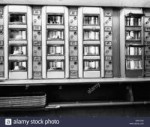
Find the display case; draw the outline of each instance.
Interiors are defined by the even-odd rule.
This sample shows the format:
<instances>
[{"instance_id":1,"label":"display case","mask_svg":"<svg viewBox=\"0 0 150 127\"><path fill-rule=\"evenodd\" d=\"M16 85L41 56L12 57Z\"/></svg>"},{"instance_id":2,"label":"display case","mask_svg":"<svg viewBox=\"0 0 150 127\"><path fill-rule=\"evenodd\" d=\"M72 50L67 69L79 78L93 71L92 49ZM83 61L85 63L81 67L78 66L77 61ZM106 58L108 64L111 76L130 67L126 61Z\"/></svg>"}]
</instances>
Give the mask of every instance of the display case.
<instances>
[{"instance_id":1,"label":"display case","mask_svg":"<svg viewBox=\"0 0 150 127\"><path fill-rule=\"evenodd\" d=\"M15 6L11 5L13 6L7 6L5 9L6 12L5 12L8 17L6 20L5 28L6 30L5 37L9 37L5 40L6 45L8 45L8 72L5 73L8 73L8 78L11 79L28 79L32 78L32 55L31 51L32 47L31 38L31 30L32 28L29 22L33 21L31 19L31 8L27 6Z\"/></svg>"},{"instance_id":2,"label":"display case","mask_svg":"<svg viewBox=\"0 0 150 127\"><path fill-rule=\"evenodd\" d=\"M83 35L81 42L78 43L81 43L82 49L79 50L80 53L80 51L82 52L83 50L83 57L79 57L81 61L80 64L83 62L83 75L80 75L84 78L93 78L91 77L100 78L101 76L101 40L101 20L101 14L102 16L101 8L96 7L94 8L82 7L84 8L80 8L82 19L82 23L80 26L81 28L79 32L80 34L78 35ZM82 72L82 66L81 68L79 64L79 69L80 67ZM78 40L80 41L80 39Z\"/></svg>"},{"instance_id":3,"label":"display case","mask_svg":"<svg viewBox=\"0 0 150 127\"><path fill-rule=\"evenodd\" d=\"M126 55L125 60L126 58L126 77L143 77L144 75L144 51L143 34L143 24L142 26L143 20L143 13L137 13L133 12L133 14L131 9L131 12L126 14L125 17L125 41Z\"/></svg>"},{"instance_id":4,"label":"display case","mask_svg":"<svg viewBox=\"0 0 150 127\"><path fill-rule=\"evenodd\" d=\"M43 70L44 68L43 73L46 71L46 75L44 73L43 75L44 78L52 79L55 78L65 78L67 69L65 68L69 65L65 65L66 63L66 57L64 56L67 56L66 51L67 48L68 50L68 46L66 49L66 47L68 44L68 40L66 35L68 27L67 29L67 27L68 21L66 21L67 17L67 11L68 11L66 7L46 7L42 9L42 10L46 20L45 21L47 22L43 22L44 27L43 32L44 32L46 36L43 43L44 43L45 46L42 48L47 52L43 53L43 56L43 62L46 63L46 68L45 67L45 65L43 65ZM46 55L46 58L44 58L45 57L44 55ZM68 58L67 61L69 61Z\"/></svg>"}]
</instances>

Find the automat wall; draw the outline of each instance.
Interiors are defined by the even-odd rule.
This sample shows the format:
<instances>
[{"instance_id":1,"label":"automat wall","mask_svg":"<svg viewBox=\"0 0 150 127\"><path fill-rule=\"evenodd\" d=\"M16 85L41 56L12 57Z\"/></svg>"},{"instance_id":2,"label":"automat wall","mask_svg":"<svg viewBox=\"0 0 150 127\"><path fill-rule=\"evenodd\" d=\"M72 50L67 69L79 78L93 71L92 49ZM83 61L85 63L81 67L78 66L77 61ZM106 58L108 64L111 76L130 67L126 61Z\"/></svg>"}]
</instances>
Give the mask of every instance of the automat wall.
<instances>
[{"instance_id":1,"label":"automat wall","mask_svg":"<svg viewBox=\"0 0 150 127\"><path fill-rule=\"evenodd\" d=\"M24 79L28 80L43 79L98 79L127 78L125 77L140 78L149 77L149 28L149 9L141 8L129 8L97 7L48 6L37 6L15 5L1 5L0 10L0 62L0 75L1 79Z\"/></svg>"}]
</instances>

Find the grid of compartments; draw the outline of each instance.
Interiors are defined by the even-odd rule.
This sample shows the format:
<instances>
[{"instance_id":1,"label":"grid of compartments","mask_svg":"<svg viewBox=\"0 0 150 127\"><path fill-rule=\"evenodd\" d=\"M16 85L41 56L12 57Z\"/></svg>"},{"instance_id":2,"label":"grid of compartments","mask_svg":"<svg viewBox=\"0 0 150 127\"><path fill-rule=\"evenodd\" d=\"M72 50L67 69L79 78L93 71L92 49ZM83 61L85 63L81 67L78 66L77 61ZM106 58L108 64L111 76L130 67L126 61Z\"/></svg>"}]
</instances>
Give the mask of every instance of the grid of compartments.
<instances>
[{"instance_id":1,"label":"grid of compartments","mask_svg":"<svg viewBox=\"0 0 150 127\"><path fill-rule=\"evenodd\" d=\"M83 8L83 70L84 78L89 78L94 77L96 78L101 77L101 55L100 50L101 52L100 31L100 24L101 23L100 16L100 8L95 8L92 10L90 10L96 13L90 13L90 11L86 9L88 8Z\"/></svg>"},{"instance_id":2,"label":"grid of compartments","mask_svg":"<svg viewBox=\"0 0 150 127\"><path fill-rule=\"evenodd\" d=\"M47 35L46 40L47 38L47 44L46 48L47 52L47 78L65 78L65 17L64 8L58 7L59 10L60 8L60 12L53 12L52 8L48 9L48 6L47 8L46 19L46 23Z\"/></svg>"},{"instance_id":3,"label":"grid of compartments","mask_svg":"<svg viewBox=\"0 0 150 127\"><path fill-rule=\"evenodd\" d=\"M12 9L10 5L8 8L8 51L9 49L8 57L9 55L8 59L9 67L8 65L9 73L9 79L17 79L15 78L27 79L28 75L28 42L27 31L28 33L27 24L27 7L23 7L24 11L20 12L16 10L17 11L13 11L13 7Z\"/></svg>"},{"instance_id":4,"label":"grid of compartments","mask_svg":"<svg viewBox=\"0 0 150 127\"><path fill-rule=\"evenodd\" d=\"M84 7L46 6L42 7L36 6L20 6L15 6L9 5L4 8L0 6L0 77L8 79L42 79L76 78L97 78L106 77L113 78L113 64L115 55L114 55L112 50L114 46L113 43L115 38L113 32L114 28L113 15L114 10L109 8L105 9L98 7ZM123 52L126 52L122 55L124 62L120 61L121 70L119 71L124 73L122 77L149 77L150 75L150 27L149 23L150 19L149 15L144 17L143 9L136 9L141 11L136 13L135 9L126 9L130 12L123 15L125 24L121 29L125 32L123 41ZM9 17L4 18L4 14ZM4 67L5 63L9 66ZM42 59L45 58L45 61ZM119 42L121 46L121 42Z\"/></svg>"},{"instance_id":5,"label":"grid of compartments","mask_svg":"<svg viewBox=\"0 0 150 127\"><path fill-rule=\"evenodd\" d=\"M144 47L142 37L143 39L142 30L142 18L143 14L129 13L125 16L125 41L126 57L125 55L126 63L126 77L142 77L143 75L143 71L144 67L143 66L144 57L143 50L144 52Z\"/></svg>"}]
</instances>

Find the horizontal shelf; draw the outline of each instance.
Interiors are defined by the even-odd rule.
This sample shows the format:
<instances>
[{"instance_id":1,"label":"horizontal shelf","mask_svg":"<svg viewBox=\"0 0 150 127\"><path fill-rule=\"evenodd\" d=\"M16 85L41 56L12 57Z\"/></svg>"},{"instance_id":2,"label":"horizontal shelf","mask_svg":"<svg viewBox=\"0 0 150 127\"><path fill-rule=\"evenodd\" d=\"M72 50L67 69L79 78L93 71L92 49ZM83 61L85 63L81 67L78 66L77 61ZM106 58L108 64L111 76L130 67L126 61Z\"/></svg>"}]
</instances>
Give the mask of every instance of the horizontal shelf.
<instances>
[{"instance_id":1,"label":"horizontal shelf","mask_svg":"<svg viewBox=\"0 0 150 127\"><path fill-rule=\"evenodd\" d=\"M47 25L47 29L64 29L64 25Z\"/></svg>"},{"instance_id":2,"label":"horizontal shelf","mask_svg":"<svg viewBox=\"0 0 150 127\"><path fill-rule=\"evenodd\" d=\"M145 47L145 45L139 44L133 44L129 43L131 44L126 44L126 46L131 47Z\"/></svg>"},{"instance_id":3,"label":"horizontal shelf","mask_svg":"<svg viewBox=\"0 0 150 127\"><path fill-rule=\"evenodd\" d=\"M9 60L13 60L12 61L14 60L25 61L23 60L27 61L28 57L26 56L9 56Z\"/></svg>"},{"instance_id":4,"label":"horizontal shelf","mask_svg":"<svg viewBox=\"0 0 150 127\"><path fill-rule=\"evenodd\" d=\"M92 45L98 45L102 42L98 41L83 41L83 44Z\"/></svg>"},{"instance_id":5,"label":"horizontal shelf","mask_svg":"<svg viewBox=\"0 0 150 127\"><path fill-rule=\"evenodd\" d=\"M72 85L69 83L74 83L78 85L78 84L80 85L86 83L108 83L125 82L129 83L127 82L150 82L150 77L146 77L144 78L138 77L140 78L134 77L136 78L95 78L85 79L81 78L77 79L52 79L32 80L34 79L30 80L1 80L0 82L0 86L4 86L8 85L11 86L15 85L14 86L18 85L19 86L24 85L22 86L27 85L34 85L32 86L41 85L58 85L62 84L67 85Z\"/></svg>"},{"instance_id":6,"label":"horizontal shelf","mask_svg":"<svg viewBox=\"0 0 150 127\"><path fill-rule=\"evenodd\" d=\"M126 71L142 71L144 69L126 69Z\"/></svg>"},{"instance_id":7,"label":"horizontal shelf","mask_svg":"<svg viewBox=\"0 0 150 127\"><path fill-rule=\"evenodd\" d=\"M142 14L138 13L129 13L125 16L132 17L141 17L145 15L141 13Z\"/></svg>"},{"instance_id":8,"label":"horizontal shelf","mask_svg":"<svg viewBox=\"0 0 150 127\"><path fill-rule=\"evenodd\" d=\"M130 42L130 43L134 42L138 42L142 43L142 41L140 40L131 39L129 40L125 40L126 42Z\"/></svg>"},{"instance_id":9,"label":"horizontal shelf","mask_svg":"<svg viewBox=\"0 0 150 127\"><path fill-rule=\"evenodd\" d=\"M9 44L22 45L27 45L27 41L9 41Z\"/></svg>"},{"instance_id":10,"label":"horizontal shelf","mask_svg":"<svg viewBox=\"0 0 150 127\"><path fill-rule=\"evenodd\" d=\"M98 101L100 102L96 101L98 102L88 101L90 102L64 102L50 103L44 108L49 109L55 109L60 108L79 107L84 107L99 106L113 106L117 105L115 106L119 105L117 106L126 105L131 105L136 104L134 105L146 104L150 104L150 101L144 101L132 102L128 101L116 102L110 101L106 102Z\"/></svg>"},{"instance_id":11,"label":"horizontal shelf","mask_svg":"<svg viewBox=\"0 0 150 127\"><path fill-rule=\"evenodd\" d=\"M64 56L47 56L47 60L64 60Z\"/></svg>"},{"instance_id":12,"label":"horizontal shelf","mask_svg":"<svg viewBox=\"0 0 150 127\"><path fill-rule=\"evenodd\" d=\"M129 59L142 59L142 55L126 55L126 58Z\"/></svg>"},{"instance_id":13,"label":"horizontal shelf","mask_svg":"<svg viewBox=\"0 0 150 127\"><path fill-rule=\"evenodd\" d=\"M141 26L127 26L126 25L125 30L132 31L141 31L142 30Z\"/></svg>"},{"instance_id":14,"label":"horizontal shelf","mask_svg":"<svg viewBox=\"0 0 150 127\"><path fill-rule=\"evenodd\" d=\"M98 30L100 29L100 26L83 26L83 29L87 29Z\"/></svg>"},{"instance_id":15,"label":"horizontal shelf","mask_svg":"<svg viewBox=\"0 0 150 127\"><path fill-rule=\"evenodd\" d=\"M98 60L102 57L98 56L84 56L84 60L97 60L98 58Z\"/></svg>"},{"instance_id":16,"label":"horizontal shelf","mask_svg":"<svg viewBox=\"0 0 150 127\"><path fill-rule=\"evenodd\" d=\"M53 45L58 44L64 44L64 41L47 41L47 44L51 45L55 44Z\"/></svg>"},{"instance_id":17,"label":"horizontal shelf","mask_svg":"<svg viewBox=\"0 0 150 127\"><path fill-rule=\"evenodd\" d=\"M20 28L18 29L22 28L21 29L27 28L27 25L18 25L12 24L14 25L9 25L9 28Z\"/></svg>"}]
</instances>

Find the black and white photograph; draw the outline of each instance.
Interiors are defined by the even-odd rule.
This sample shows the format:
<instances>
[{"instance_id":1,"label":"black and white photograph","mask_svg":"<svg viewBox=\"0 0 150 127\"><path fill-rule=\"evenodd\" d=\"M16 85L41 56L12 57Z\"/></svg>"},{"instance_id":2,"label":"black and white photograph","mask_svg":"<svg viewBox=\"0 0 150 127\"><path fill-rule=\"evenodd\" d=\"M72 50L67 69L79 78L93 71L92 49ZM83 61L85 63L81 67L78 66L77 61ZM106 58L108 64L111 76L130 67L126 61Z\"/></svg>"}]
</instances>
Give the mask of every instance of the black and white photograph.
<instances>
[{"instance_id":1,"label":"black and white photograph","mask_svg":"<svg viewBox=\"0 0 150 127\"><path fill-rule=\"evenodd\" d=\"M5 127L9 126L16 127L107 127L150 127L150 0L60 0L0 0L0 127Z\"/></svg>"}]
</instances>

